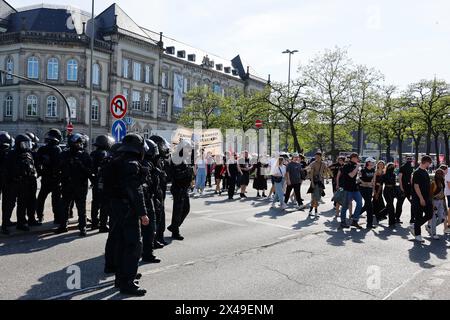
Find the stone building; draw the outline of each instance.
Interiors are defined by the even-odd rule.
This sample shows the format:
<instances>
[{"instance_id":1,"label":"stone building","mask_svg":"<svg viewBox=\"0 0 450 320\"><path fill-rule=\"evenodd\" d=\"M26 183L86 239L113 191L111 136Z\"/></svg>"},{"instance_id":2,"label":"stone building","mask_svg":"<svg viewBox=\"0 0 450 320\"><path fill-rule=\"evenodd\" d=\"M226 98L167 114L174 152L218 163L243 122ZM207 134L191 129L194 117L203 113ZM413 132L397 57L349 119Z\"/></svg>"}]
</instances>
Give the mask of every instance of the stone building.
<instances>
[{"instance_id":1,"label":"stone building","mask_svg":"<svg viewBox=\"0 0 450 320\"><path fill-rule=\"evenodd\" d=\"M138 25L115 3L94 18L95 44L93 66L93 89L94 95L91 115L89 111L90 71L90 38L92 27L90 14L72 7L40 5L19 9L15 9L4 0L0 0L0 69L53 86L60 90L69 104L71 121L77 132L88 133L89 116L92 120L94 136L110 132L113 120L109 111L110 100L119 93L127 97L131 121L128 129L146 136L157 130L175 130L177 116L186 102L184 96L192 87L206 85L219 94L226 94L227 88L238 87L246 92L264 89L266 81L248 73L239 56L231 60L226 60L189 46ZM61 96L54 90L7 75L0 85L0 129L16 134L29 130L35 132L42 137L50 127L65 129L69 112L67 105Z\"/></svg>"}]
</instances>

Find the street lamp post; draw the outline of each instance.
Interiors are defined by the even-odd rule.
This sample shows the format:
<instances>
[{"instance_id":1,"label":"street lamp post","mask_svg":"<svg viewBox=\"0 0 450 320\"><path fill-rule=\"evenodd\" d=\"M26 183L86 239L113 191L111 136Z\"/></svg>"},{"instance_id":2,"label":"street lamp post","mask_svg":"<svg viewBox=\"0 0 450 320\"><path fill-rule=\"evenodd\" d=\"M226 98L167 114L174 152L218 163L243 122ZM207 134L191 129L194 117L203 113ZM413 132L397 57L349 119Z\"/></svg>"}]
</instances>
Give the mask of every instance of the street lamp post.
<instances>
[{"instance_id":1,"label":"street lamp post","mask_svg":"<svg viewBox=\"0 0 450 320\"><path fill-rule=\"evenodd\" d=\"M288 100L290 100L290 95L291 77L291 63L292 55L299 52L298 50L293 50L287 49L281 53L286 54L290 55L289 56L289 60L288 79ZM286 123L286 152L288 152L288 144L289 146L288 139L288 134L289 126L287 122Z\"/></svg>"},{"instance_id":2,"label":"street lamp post","mask_svg":"<svg viewBox=\"0 0 450 320\"><path fill-rule=\"evenodd\" d=\"M91 24L91 29L90 50L90 91L89 96L90 94L89 102L90 104L88 109L89 111L89 137L93 142L92 123L92 113L93 91L93 64L94 48L95 26L94 12L95 8L95 2L96 1L92 0ZM91 149L91 145L90 143L88 147L90 151Z\"/></svg>"}]
</instances>

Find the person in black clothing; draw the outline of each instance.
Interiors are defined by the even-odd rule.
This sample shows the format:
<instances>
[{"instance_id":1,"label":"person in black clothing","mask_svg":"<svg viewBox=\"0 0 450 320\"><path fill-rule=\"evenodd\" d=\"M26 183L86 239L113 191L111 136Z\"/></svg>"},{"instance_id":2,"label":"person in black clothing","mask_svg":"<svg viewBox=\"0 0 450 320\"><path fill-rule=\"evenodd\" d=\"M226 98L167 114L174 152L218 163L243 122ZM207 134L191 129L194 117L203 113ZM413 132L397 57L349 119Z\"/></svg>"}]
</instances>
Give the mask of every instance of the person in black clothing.
<instances>
[{"instance_id":1,"label":"person in black clothing","mask_svg":"<svg viewBox=\"0 0 450 320\"><path fill-rule=\"evenodd\" d=\"M396 183L395 166L393 163L389 163L386 168L386 172L382 180L384 187L383 195L386 202L386 208L389 218L389 227L395 227L396 223L395 209L394 204Z\"/></svg>"},{"instance_id":2,"label":"person in black clothing","mask_svg":"<svg viewBox=\"0 0 450 320\"><path fill-rule=\"evenodd\" d=\"M418 169L413 173L412 184L413 189L412 196L412 202L411 211L415 218L414 227L410 226L410 231L417 242L422 242L424 241L421 235L421 227L433 217L433 206L431 194L431 183L428 171L429 168L432 163L432 159L428 156L424 156L421 160L421 163Z\"/></svg>"},{"instance_id":3,"label":"person in black clothing","mask_svg":"<svg viewBox=\"0 0 450 320\"><path fill-rule=\"evenodd\" d=\"M214 173L215 183L216 188L215 191L215 195L220 195L222 194L222 190L221 183L223 179L224 165L223 160L223 156L219 155L215 157L215 161L213 169Z\"/></svg>"},{"instance_id":4,"label":"person in black clothing","mask_svg":"<svg viewBox=\"0 0 450 320\"><path fill-rule=\"evenodd\" d=\"M54 218L54 223L58 224L58 218L60 217L61 203L61 184L59 163L59 159L62 151L59 145L62 139L62 133L57 129L50 129L46 136L45 141L46 145L39 148L36 157L36 165L38 174L41 178L41 187L37 199L37 205L36 209L38 221L43 223L44 217L44 209L47 196L51 193L52 203L52 207Z\"/></svg>"},{"instance_id":5,"label":"person in black clothing","mask_svg":"<svg viewBox=\"0 0 450 320\"><path fill-rule=\"evenodd\" d=\"M143 167L147 172L143 180L143 189L149 222L148 226L142 226L142 240L143 244L142 261L146 263L159 263L162 261L153 254L154 250L156 230L156 217L154 207L155 196L159 191L159 178L158 169L154 166L154 162L159 155L158 145L151 140L145 140L146 146L146 151L143 162L141 162Z\"/></svg>"},{"instance_id":6,"label":"person in black clothing","mask_svg":"<svg viewBox=\"0 0 450 320\"><path fill-rule=\"evenodd\" d=\"M30 221L27 222L30 227L35 226L41 226L42 222L36 219L36 215L37 203L36 199L37 191L37 176L35 175L30 179L29 192L30 196L29 197L29 203L27 207L27 216L31 216L34 218ZM32 148L31 152L36 169L36 164L37 152L39 148L38 144L40 140L37 135L31 132L26 132L26 136L30 138L32 142Z\"/></svg>"},{"instance_id":7,"label":"person in black clothing","mask_svg":"<svg viewBox=\"0 0 450 320\"><path fill-rule=\"evenodd\" d=\"M5 224L11 217L14 204L17 199L17 230L26 231L30 231L29 226L39 225L35 219L35 192L36 172L32 152L33 144L30 138L26 135L18 135L16 139L15 149L8 154L5 163L4 170L5 176L5 183L8 187L6 201L8 210L5 214L3 223ZM7 227L2 229L5 234L9 234Z\"/></svg>"},{"instance_id":8,"label":"person in black clothing","mask_svg":"<svg viewBox=\"0 0 450 320\"><path fill-rule=\"evenodd\" d=\"M244 157L240 159L239 160L239 165L241 173L240 180L239 179L240 194L240 198L247 198L246 193L247 188L249 184L250 178L250 172L252 168L251 163L250 165L250 160L248 151L244 151Z\"/></svg>"},{"instance_id":9,"label":"person in black clothing","mask_svg":"<svg viewBox=\"0 0 450 320\"><path fill-rule=\"evenodd\" d=\"M365 167L360 174L360 192L364 200L364 205L361 211L361 213L367 212L367 229L369 230L374 228L373 219L374 215L373 214L373 205L372 201L374 189L375 170L374 165L375 160L371 159L367 159Z\"/></svg>"},{"instance_id":10,"label":"person in black clothing","mask_svg":"<svg viewBox=\"0 0 450 320\"><path fill-rule=\"evenodd\" d=\"M223 171L222 178L223 183L222 184L222 192L227 192L228 188L228 181L229 179L227 167L227 157L225 154L223 157L223 163L224 169L221 171Z\"/></svg>"},{"instance_id":11,"label":"person in black clothing","mask_svg":"<svg viewBox=\"0 0 450 320\"><path fill-rule=\"evenodd\" d=\"M102 168L110 158L109 152L114 143L114 139L107 135L101 135L96 138L94 145L97 149L90 154L92 161L92 193L91 214L92 230L99 230L100 233L108 233L109 231L107 224L108 222L108 207L102 192L103 187L100 183L100 175ZM98 218L100 213L100 219Z\"/></svg>"},{"instance_id":12,"label":"person in black clothing","mask_svg":"<svg viewBox=\"0 0 450 320\"><path fill-rule=\"evenodd\" d=\"M180 233L180 228L190 211L190 207L189 190L193 175L193 169L187 163L191 157L191 153L193 152L193 147L190 141L182 140L178 145L176 149L172 154L170 169L172 180L171 192L173 196L173 209L171 225L167 229L172 233L172 237L174 240L183 241L184 237Z\"/></svg>"},{"instance_id":13,"label":"person in black clothing","mask_svg":"<svg viewBox=\"0 0 450 320\"><path fill-rule=\"evenodd\" d=\"M337 192L339 186L337 184L337 178L339 173L341 169L344 165L346 160L345 157L339 157L338 162L335 163L328 167L332 174L332 182L333 194Z\"/></svg>"},{"instance_id":14,"label":"person in black clothing","mask_svg":"<svg viewBox=\"0 0 450 320\"><path fill-rule=\"evenodd\" d=\"M5 179L5 175L6 173L4 169L6 166L6 160L9 152L11 152L11 148L13 140L10 135L6 132L0 132L0 196L2 196L2 232L5 234L9 234L8 228L16 225L10 221L13 208L9 209L8 208L9 203L7 194L10 189L7 185Z\"/></svg>"},{"instance_id":15,"label":"person in black clothing","mask_svg":"<svg viewBox=\"0 0 450 320\"><path fill-rule=\"evenodd\" d=\"M145 140L137 134L129 134L123 140L118 150L118 155L104 167L105 181L105 191L110 197L112 211L110 224L111 228L106 246L105 255L106 263L105 272L115 272L115 285L123 295L144 296L147 291L140 288L136 282L139 262L142 253L141 226L148 226L149 222L142 183L148 172L141 165L145 152Z\"/></svg>"},{"instance_id":16,"label":"person in black clothing","mask_svg":"<svg viewBox=\"0 0 450 320\"><path fill-rule=\"evenodd\" d=\"M60 220L60 226L56 233L64 233L68 232L68 225L71 203L74 202L77 208L79 228L81 237L86 237L86 202L88 191L88 182L92 177L92 161L88 153L83 148L85 141L83 135L79 134L74 134L69 139L69 150L64 151L61 155L60 161L62 188L62 207Z\"/></svg>"},{"instance_id":17,"label":"person in black clothing","mask_svg":"<svg viewBox=\"0 0 450 320\"><path fill-rule=\"evenodd\" d=\"M352 227L359 229L363 228L358 224L361 213L362 205L362 197L357 184L357 177L360 170L359 161L359 154L352 154L349 162L342 169L339 179L343 179L343 188L347 193L347 197L345 205L342 206L341 213L341 228L348 228L346 214L350 203L351 203L353 199L356 203L356 208L354 214L352 218Z\"/></svg>"},{"instance_id":18,"label":"person in black clothing","mask_svg":"<svg viewBox=\"0 0 450 320\"><path fill-rule=\"evenodd\" d=\"M400 184L398 192L396 208L396 223L401 223L401 219L403 208L404 201L407 199L410 203L413 200L411 199L412 193L412 187L411 183L412 179L412 175L414 171L413 164L412 166L413 158L408 158L406 163L400 168L399 175L399 180ZM414 224L414 218L412 214L410 224Z\"/></svg>"},{"instance_id":19,"label":"person in black clothing","mask_svg":"<svg viewBox=\"0 0 450 320\"><path fill-rule=\"evenodd\" d=\"M228 185L228 196L229 200L233 200L239 175L242 174L241 171L240 167L238 164L238 158L237 154L233 154L233 156L232 157L230 152L227 161Z\"/></svg>"},{"instance_id":20,"label":"person in black clothing","mask_svg":"<svg viewBox=\"0 0 450 320\"><path fill-rule=\"evenodd\" d=\"M253 188L257 190L257 197L260 198L261 196L260 191L262 191L262 198L267 198L266 192L268 188L267 179L265 175L264 174L264 170L268 168L268 164L263 164L260 160L258 163L254 165L253 169L256 172L255 177L253 184Z\"/></svg>"},{"instance_id":21,"label":"person in black clothing","mask_svg":"<svg viewBox=\"0 0 450 320\"><path fill-rule=\"evenodd\" d=\"M156 236L154 245L155 249L159 249L169 244L164 240L164 234L166 227L165 202L166 198L168 181L170 180L170 170L169 166L170 150L171 146L167 140L159 136L153 136L149 139L158 145L158 151L159 155L153 160L153 165L157 170L153 173L158 175L158 184L157 193L154 194L154 201L153 201L156 218Z\"/></svg>"}]
</instances>

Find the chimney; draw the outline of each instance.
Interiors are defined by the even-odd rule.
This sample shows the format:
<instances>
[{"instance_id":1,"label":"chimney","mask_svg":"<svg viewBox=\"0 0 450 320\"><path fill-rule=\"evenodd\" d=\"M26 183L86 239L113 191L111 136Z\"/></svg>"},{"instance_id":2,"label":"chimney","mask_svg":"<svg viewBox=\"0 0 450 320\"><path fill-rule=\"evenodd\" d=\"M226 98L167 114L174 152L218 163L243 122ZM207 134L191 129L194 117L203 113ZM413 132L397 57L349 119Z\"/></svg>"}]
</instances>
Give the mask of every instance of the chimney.
<instances>
[{"instance_id":1,"label":"chimney","mask_svg":"<svg viewBox=\"0 0 450 320\"><path fill-rule=\"evenodd\" d=\"M83 22L82 33L84 35L85 35L86 29L86 22Z\"/></svg>"},{"instance_id":2,"label":"chimney","mask_svg":"<svg viewBox=\"0 0 450 320\"><path fill-rule=\"evenodd\" d=\"M268 78L268 82L267 82L270 86L271 82L271 76L269 73Z\"/></svg>"},{"instance_id":3,"label":"chimney","mask_svg":"<svg viewBox=\"0 0 450 320\"><path fill-rule=\"evenodd\" d=\"M160 39L158 43L158 45L160 49L164 49L163 34L163 32L160 32Z\"/></svg>"}]
</instances>

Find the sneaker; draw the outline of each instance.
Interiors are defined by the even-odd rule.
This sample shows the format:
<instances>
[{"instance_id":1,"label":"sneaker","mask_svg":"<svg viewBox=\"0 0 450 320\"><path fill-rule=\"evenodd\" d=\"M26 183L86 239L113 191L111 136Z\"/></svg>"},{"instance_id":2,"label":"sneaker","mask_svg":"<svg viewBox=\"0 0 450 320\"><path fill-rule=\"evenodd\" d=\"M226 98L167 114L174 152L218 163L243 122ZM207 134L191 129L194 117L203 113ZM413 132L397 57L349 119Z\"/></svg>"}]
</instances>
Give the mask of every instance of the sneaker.
<instances>
[{"instance_id":1,"label":"sneaker","mask_svg":"<svg viewBox=\"0 0 450 320\"><path fill-rule=\"evenodd\" d=\"M425 242L421 235L415 237L415 241L418 242L422 243Z\"/></svg>"},{"instance_id":2,"label":"sneaker","mask_svg":"<svg viewBox=\"0 0 450 320\"><path fill-rule=\"evenodd\" d=\"M272 203L271 207L272 209L276 208L276 204L274 203Z\"/></svg>"},{"instance_id":3,"label":"sneaker","mask_svg":"<svg viewBox=\"0 0 450 320\"><path fill-rule=\"evenodd\" d=\"M426 230L430 236L431 238L433 235L431 226L427 224L425 227Z\"/></svg>"},{"instance_id":4,"label":"sneaker","mask_svg":"<svg viewBox=\"0 0 450 320\"><path fill-rule=\"evenodd\" d=\"M412 236L415 236L415 226L413 225L409 226L408 228Z\"/></svg>"}]
</instances>

